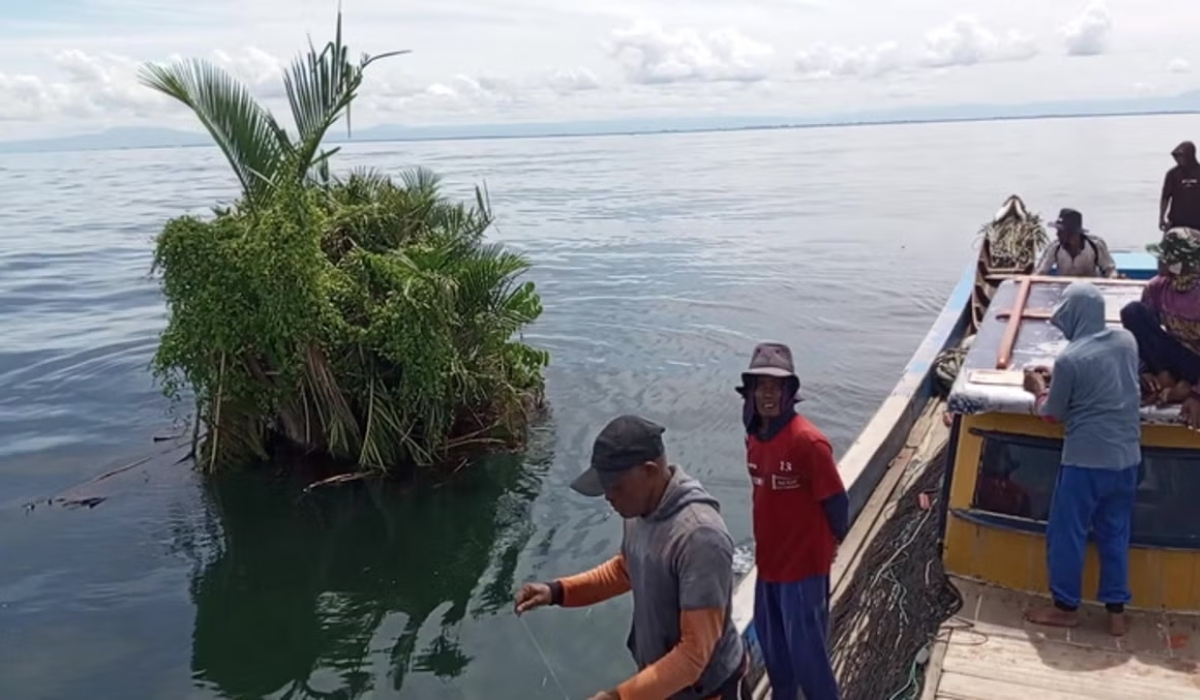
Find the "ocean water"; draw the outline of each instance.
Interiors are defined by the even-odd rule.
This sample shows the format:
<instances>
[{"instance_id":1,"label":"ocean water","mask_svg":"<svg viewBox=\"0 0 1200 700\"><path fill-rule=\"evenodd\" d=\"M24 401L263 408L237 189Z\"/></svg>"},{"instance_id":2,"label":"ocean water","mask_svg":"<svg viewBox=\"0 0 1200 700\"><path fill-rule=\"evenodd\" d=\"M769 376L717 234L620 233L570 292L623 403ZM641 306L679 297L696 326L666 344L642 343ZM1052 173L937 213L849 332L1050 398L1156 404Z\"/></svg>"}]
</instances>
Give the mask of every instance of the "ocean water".
<instances>
[{"instance_id":1,"label":"ocean water","mask_svg":"<svg viewBox=\"0 0 1200 700\"><path fill-rule=\"evenodd\" d=\"M492 236L530 255L547 312L527 338L553 353L547 381L552 415L536 429L528 455L492 460L456 485L428 493L403 493L390 486L301 498L292 484L255 473L201 481L164 437L184 432L147 371L166 314L151 272L153 238L168 218L232 200L237 184L213 148L0 156L0 698L544 698L583 697L621 681L633 668L624 647L629 605L621 599L586 610L541 610L519 622L509 611L511 592L523 581L572 573L603 561L618 545L619 524L604 505L570 493L566 484L585 465L594 433L614 414L637 411L666 425L670 454L720 499L734 538L748 547L750 527L735 384L755 342L768 339L791 343L803 378L806 411L843 452L893 384L975 250L976 231L1011 193L1048 218L1065 205L1082 210L1086 225L1116 248L1144 245L1155 238L1158 191L1171 148L1194 128L1188 117L1142 117L514 140L352 144L337 157L338 167L371 166L391 173L421 164L442 173L449 191L466 196L475 183L486 183L499 219ZM104 498L93 507L68 508L50 501L63 493ZM101 481L78 485L148 457L146 461Z\"/></svg>"}]
</instances>

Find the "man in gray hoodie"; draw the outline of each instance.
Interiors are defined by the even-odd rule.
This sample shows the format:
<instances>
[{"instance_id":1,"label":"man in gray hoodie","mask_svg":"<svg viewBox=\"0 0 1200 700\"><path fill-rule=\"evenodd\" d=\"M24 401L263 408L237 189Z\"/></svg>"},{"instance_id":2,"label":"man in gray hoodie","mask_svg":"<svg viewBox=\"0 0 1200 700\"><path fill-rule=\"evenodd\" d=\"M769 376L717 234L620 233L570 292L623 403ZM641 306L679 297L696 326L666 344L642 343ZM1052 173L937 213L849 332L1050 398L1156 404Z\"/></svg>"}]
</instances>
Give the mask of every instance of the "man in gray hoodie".
<instances>
[{"instance_id":1,"label":"man in gray hoodie","mask_svg":"<svg viewBox=\"0 0 1200 700\"><path fill-rule=\"evenodd\" d=\"M1082 576L1089 527L1093 533L1100 561L1098 600L1106 605L1112 635L1125 634L1124 606L1131 598L1128 581L1128 553L1141 457L1140 398L1137 342L1127 330L1106 327L1104 297L1095 286L1085 281L1069 284L1050 321L1070 342L1056 359L1052 374L1045 368L1026 369L1025 389L1035 395L1035 411L1046 419L1066 424L1061 463L1046 529L1049 578L1053 606L1029 611L1025 618L1036 624L1064 627L1077 626L1082 593Z\"/></svg>"},{"instance_id":2,"label":"man in gray hoodie","mask_svg":"<svg viewBox=\"0 0 1200 700\"><path fill-rule=\"evenodd\" d=\"M667 462L662 439L663 428L643 418L627 415L612 420L595 439L590 467L571 484L573 489L588 497L604 496L625 522L620 553L590 571L550 582L525 584L517 594L516 614L546 605L577 607L591 605L630 591L633 596L633 620L628 645L640 672L615 688L592 696L592 700L738 700L746 667L744 645L731 619L733 541L720 514L717 500L680 468Z\"/></svg>"}]
</instances>

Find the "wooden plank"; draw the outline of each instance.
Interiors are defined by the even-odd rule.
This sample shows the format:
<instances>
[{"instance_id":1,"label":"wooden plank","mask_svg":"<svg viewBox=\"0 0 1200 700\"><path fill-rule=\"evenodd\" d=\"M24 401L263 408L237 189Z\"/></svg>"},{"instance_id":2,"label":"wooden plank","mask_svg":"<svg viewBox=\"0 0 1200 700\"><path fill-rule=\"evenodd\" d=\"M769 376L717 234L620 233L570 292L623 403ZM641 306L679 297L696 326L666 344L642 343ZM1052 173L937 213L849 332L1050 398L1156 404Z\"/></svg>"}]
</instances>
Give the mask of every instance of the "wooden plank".
<instances>
[{"instance_id":1,"label":"wooden plank","mask_svg":"<svg viewBox=\"0 0 1200 700\"><path fill-rule=\"evenodd\" d=\"M1034 696L1028 686L1011 685L988 679L983 679L948 671L942 674L936 700L1029 700ZM1097 697L1069 692L1049 692L1043 689L1036 689L1036 700L1098 700ZM1121 700L1136 700L1131 697L1121 696Z\"/></svg>"},{"instance_id":2,"label":"wooden plank","mask_svg":"<svg viewBox=\"0 0 1200 700\"><path fill-rule=\"evenodd\" d=\"M968 371L968 382L985 385L1004 386L1023 386L1024 380L1024 370L1007 370L976 369Z\"/></svg>"},{"instance_id":3,"label":"wooden plank","mask_svg":"<svg viewBox=\"0 0 1200 700\"><path fill-rule=\"evenodd\" d=\"M929 662L926 667L920 700L937 700L942 676L945 656L948 648L948 640L945 636L941 636L934 642Z\"/></svg>"},{"instance_id":4,"label":"wooden plank","mask_svg":"<svg viewBox=\"0 0 1200 700\"><path fill-rule=\"evenodd\" d=\"M1193 662L1150 659L1154 663L1145 663L1138 656L1065 643L989 635L983 644L970 636L954 633L945 658L942 686L949 693L957 681L949 678L950 674L967 677L977 684L987 682L1024 689L1023 699L1035 695L1041 700L1056 698L1088 698L1092 700L1129 700L1135 698L1200 698L1200 677ZM1007 700L1005 695L964 695L968 697Z\"/></svg>"},{"instance_id":5,"label":"wooden plank","mask_svg":"<svg viewBox=\"0 0 1200 700\"><path fill-rule=\"evenodd\" d=\"M1006 273L996 273L986 276L987 281L997 284L1010 279L1015 280L1029 279L1038 283L1049 283L1066 284L1083 279L1099 286L1145 286L1149 280L1142 280L1119 278L1074 278L1070 277L1029 275Z\"/></svg>"},{"instance_id":6,"label":"wooden plank","mask_svg":"<svg viewBox=\"0 0 1200 700\"><path fill-rule=\"evenodd\" d=\"M1053 314L1053 310L1042 309L1032 310L1026 309L1021 315L1022 320L1050 320ZM1114 316L1106 314L1105 321L1110 324L1119 324L1121 321L1119 313ZM996 319L1010 319L1012 315L1012 310L997 312Z\"/></svg>"},{"instance_id":7,"label":"wooden plank","mask_svg":"<svg viewBox=\"0 0 1200 700\"><path fill-rule=\"evenodd\" d=\"M1011 361L1012 355L1021 324L1021 316L1024 312L1032 286L1032 278L1026 277L1020 281L1012 309L1012 314L1007 325L999 347L996 365L996 369L1007 369Z\"/></svg>"}]
</instances>

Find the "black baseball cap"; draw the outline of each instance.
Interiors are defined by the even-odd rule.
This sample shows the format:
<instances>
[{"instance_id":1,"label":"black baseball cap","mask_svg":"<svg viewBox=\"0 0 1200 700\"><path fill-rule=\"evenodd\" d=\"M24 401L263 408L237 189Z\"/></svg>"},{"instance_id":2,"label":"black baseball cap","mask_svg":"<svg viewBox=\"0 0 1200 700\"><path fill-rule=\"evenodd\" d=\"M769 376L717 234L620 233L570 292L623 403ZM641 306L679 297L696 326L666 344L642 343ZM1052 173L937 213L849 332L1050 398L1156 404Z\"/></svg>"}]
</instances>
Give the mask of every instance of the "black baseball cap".
<instances>
[{"instance_id":1,"label":"black baseball cap","mask_svg":"<svg viewBox=\"0 0 1200 700\"><path fill-rule=\"evenodd\" d=\"M595 439L591 459L591 466L571 483L571 488L584 496L599 497L624 474L635 467L663 456L665 452L662 435L666 428L644 418L634 415L622 415L610 421Z\"/></svg>"}]
</instances>

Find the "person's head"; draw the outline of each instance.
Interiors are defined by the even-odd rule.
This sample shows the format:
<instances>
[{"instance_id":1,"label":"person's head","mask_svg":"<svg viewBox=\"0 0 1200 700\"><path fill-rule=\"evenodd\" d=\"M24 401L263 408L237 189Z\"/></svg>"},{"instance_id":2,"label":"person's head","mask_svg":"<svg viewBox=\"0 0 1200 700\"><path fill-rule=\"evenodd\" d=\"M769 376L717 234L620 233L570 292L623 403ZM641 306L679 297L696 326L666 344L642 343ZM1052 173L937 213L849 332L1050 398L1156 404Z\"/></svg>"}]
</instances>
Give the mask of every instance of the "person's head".
<instances>
[{"instance_id":1,"label":"person's head","mask_svg":"<svg viewBox=\"0 0 1200 700\"><path fill-rule=\"evenodd\" d=\"M1186 275L1200 272L1200 230L1178 227L1167 230L1161 241L1147 246L1147 250L1159 259L1159 273L1167 276Z\"/></svg>"},{"instance_id":2,"label":"person's head","mask_svg":"<svg viewBox=\"0 0 1200 700\"><path fill-rule=\"evenodd\" d=\"M794 407L800 383L795 373L791 350L786 344L767 342L758 344L754 349L749 367L742 375L743 386L738 390L750 404L757 416L766 420L778 417Z\"/></svg>"},{"instance_id":3,"label":"person's head","mask_svg":"<svg viewBox=\"0 0 1200 700\"><path fill-rule=\"evenodd\" d=\"M1052 314L1051 324L1060 330L1068 340L1072 340L1096 334L1106 329L1106 305L1103 295L1094 284L1084 281L1076 281L1069 284Z\"/></svg>"},{"instance_id":4,"label":"person's head","mask_svg":"<svg viewBox=\"0 0 1200 700\"><path fill-rule=\"evenodd\" d=\"M1083 223L1082 214L1077 210L1069 208L1062 208L1054 225L1056 230L1058 241L1062 244L1072 245L1078 242L1086 232Z\"/></svg>"},{"instance_id":5,"label":"person's head","mask_svg":"<svg viewBox=\"0 0 1200 700\"><path fill-rule=\"evenodd\" d=\"M642 517L652 513L658 506L671 478L662 437L664 428L646 419L633 415L624 415L611 420L595 439L589 468L572 482L571 488L583 495L591 497L604 496L616 512L624 518Z\"/></svg>"},{"instance_id":6,"label":"person's head","mask_svg":"<svg viewBox=\"0 0 1200 700\"><path fill-rule=\"evenodd\" d=\"M1184 141L1172 150L1171 154L1177 164L1182 167L1193 166L1198 165L1196 147L1192 141Z\"/></svg>"}]
</instances>

